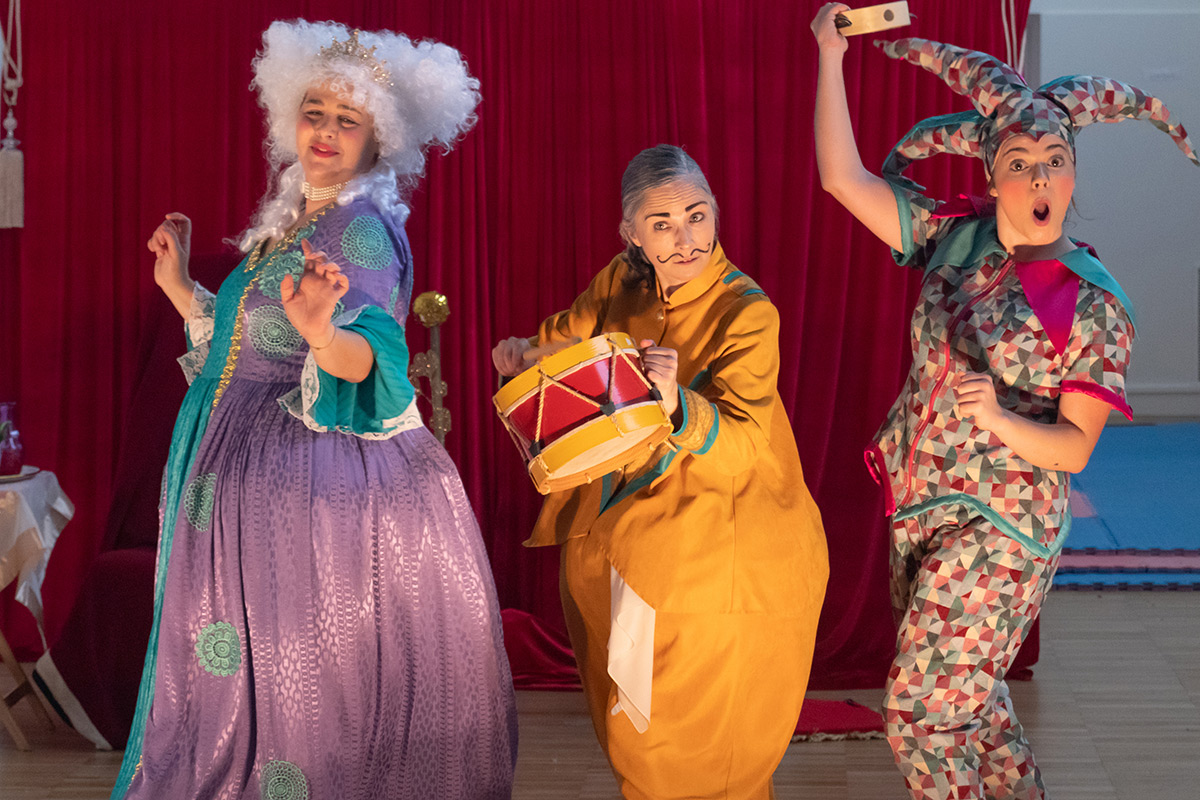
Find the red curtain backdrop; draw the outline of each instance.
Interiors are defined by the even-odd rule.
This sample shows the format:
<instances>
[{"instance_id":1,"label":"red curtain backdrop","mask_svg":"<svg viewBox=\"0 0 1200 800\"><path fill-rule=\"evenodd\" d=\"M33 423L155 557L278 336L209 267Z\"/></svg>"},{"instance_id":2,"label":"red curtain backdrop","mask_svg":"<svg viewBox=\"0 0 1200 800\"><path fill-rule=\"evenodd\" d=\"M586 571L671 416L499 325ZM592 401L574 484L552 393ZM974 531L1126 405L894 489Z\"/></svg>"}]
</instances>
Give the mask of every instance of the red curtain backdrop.
<instances>
[{"instance_id":1,"label":"red curtain backdrop","mask_svg":"<svg viewBox=\"0 0 1200 800\"><path fill-rule=\"evenodd\" d=\"M239 3L70 0L24 7L25 82L17 112L26 160L26 229L0 232L0 399L15 399L28 462L54 470L79 510L54 551L44 589L48 639L53 643L101 541L122 430L150 425L128 412L139 361L139 333L162 304L144 242L164 213L178 209L194 218L194 253L217 253L247 222L266 183L262 114L248 88L251 60L270 20L300 16L436 38L460 49L483 86L478 125L447 159L435 158L414 200L409 230L417 262L416 291L435 288L449 296L452 313L442 333L454 428L447 440L483 526L503 607L527 611L552 630L561 630L556 551L522 548L540 503L490 405L495 383L489 348L502 336L531 334L542 317L566 306L618 249L619 179L631 155L660 141L681 144L704 166L722 210L721 237L731 260L763 285L783 317L780 390L789 409L810 487L824 515L833 567L813 671L814 688L880 684L895 641L886 592L887 531L881 494L862 466L861 451L893 400L908 365L907 323L916 288L915 276L891 263L888 251L820 189L813 150L812 115L817 53L808 25L820 2L779 3L772 0L521 0L322 1L248 0ZM852 42L846 58L850 103L865 164L878 166L894 142L920 117L968 107L936 78L880 55L865 36ZM883 36L917 35L1006 55L999 0L910 0L915 25ZM965 159L940 158L918 166L914 175L939 197L982 188L982 169ZM0 606L3 627L27 659L41 648L26 610L11 603L11 588ZM1030 2L1016 1L1022 27ZM415 350L424 334L413 324Z\"/></svg>"}]
</instances>

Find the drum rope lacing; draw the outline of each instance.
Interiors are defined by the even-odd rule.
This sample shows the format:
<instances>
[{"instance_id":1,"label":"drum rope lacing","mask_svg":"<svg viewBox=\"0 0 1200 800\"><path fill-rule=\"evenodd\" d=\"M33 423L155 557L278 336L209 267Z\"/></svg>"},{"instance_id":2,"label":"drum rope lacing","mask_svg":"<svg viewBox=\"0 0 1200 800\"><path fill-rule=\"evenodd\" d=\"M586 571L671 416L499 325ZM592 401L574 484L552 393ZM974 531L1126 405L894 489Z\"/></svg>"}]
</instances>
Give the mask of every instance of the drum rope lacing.
<instances>
[{"instance_id":1,"label":"drum rope lacing","mask_svg":"<svg viewBox=\"0 0 1200 800\"><path fill-rule=\"evenodd\" d=\"M612 391L615 383L616 357L622 358L644 385L653 392L655 388L645 375L631 360L622 347L618 347L610 338L609 342L610 348L609 361L610 367L606 402L602 404L544 372L540 360L537 365L539 375L538 394L538 413L533 444L539 451L542 438L543 415L545 404L545 392L549 385L555 385L572 395L598 409L602 409L606 406L612 406ZM624 436L625 432L614 423L619 435ZM612 410L605 413L611 420Z\"/></svg>"}]
</instances>

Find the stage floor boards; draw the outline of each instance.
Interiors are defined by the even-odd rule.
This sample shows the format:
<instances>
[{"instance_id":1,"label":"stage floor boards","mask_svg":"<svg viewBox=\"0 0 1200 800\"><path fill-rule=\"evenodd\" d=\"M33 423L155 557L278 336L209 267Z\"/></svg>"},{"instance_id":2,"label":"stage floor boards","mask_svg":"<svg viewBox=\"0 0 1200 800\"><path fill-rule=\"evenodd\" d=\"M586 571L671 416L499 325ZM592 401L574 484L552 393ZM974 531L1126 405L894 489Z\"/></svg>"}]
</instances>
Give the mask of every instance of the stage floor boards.
<instances>
[{"instance_id":1,"label":"stage floor boards","mask_svg":"<svg viewBox=\"0 0 1200 800\"><path fill-rule=\"evenodd\" d=\"M1200 592L1053 592L1043 615L1041 659L1032 682L1011 684L1017 711L1033 744L1051 795L1057 800L1179 800L1200 794ZM619 800L615 785L595 739L579 694L519 692L521 746L515 800ZM63 724L49 731L25 699L13 710L34 749L27 753L17 751L7 732L0 728L0 799L12 800L106 800L119 765L120 754L99 752ZM825 800L902 800L906 796L884 740L792 744L775 777L779 798L817 798ZM838 699L850 696L865 704L877 705L879 691L823 692L819 697ZM0 676L0 693L12 687L10 675Z\"/></svg>"}]
</instances>

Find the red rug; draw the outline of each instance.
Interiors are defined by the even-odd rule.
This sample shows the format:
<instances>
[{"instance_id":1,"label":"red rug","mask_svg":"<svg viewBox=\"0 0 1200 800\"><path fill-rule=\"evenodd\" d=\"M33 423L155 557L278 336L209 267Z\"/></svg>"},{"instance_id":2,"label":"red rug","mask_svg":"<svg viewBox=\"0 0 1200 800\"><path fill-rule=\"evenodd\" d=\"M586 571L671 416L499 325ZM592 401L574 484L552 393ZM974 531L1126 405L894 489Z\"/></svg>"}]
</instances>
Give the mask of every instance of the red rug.
<instances>
[{"instance_id":1,"label":"red rug","mask_svg":"<svg viewBox=\"0 0 1200 800\"><path fill-rule=\"evenodd\" d=\"M521 690L578 691L580 686L573 654L561 633L547 628L538 619L522 611L504 609L501 614L515 688ZM884 729L881 715L878 711L850 700L837 701L808 698L804 703L792 741L814 741L882 738Z\"/></svg>"},{"instance_id":2,"label":"red rug","mask_svg":"<svg viewBox=\"0 0 1200 800\"><path fill-rule=\"evenodd\" d=\"M880 712L851 700L837 701L806 698L792 741L820 741L854 739L884 739L884 724Z\"/></svg>"}]
</instances>

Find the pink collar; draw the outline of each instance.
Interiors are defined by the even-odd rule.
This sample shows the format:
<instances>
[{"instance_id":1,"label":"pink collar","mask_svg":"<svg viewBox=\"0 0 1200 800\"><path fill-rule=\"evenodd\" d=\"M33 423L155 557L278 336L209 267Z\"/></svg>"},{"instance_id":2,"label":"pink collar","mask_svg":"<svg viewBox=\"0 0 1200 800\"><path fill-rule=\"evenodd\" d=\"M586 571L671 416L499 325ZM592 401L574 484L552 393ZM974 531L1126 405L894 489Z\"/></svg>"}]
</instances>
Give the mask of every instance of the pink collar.
<instances>
[{"instance_id":1,"label":"pink collar","mask_svg":"<svg viewBox=\"0 0 1200 800\"><path fill-rule=\"evenodd\" d=\"M1032 309L1040 321L1056 351L1061 355L1066 353L1074 320L1080 282L1081 278L1058 259L1024 262L1016 262L1016 271L1022 287Z\"/></svg>"},{"instance_id":2,"label":"pink collar","mask_svg":"<svg viewBox=\"0 0 1200 800\"><path fill-rule=\"evenodd\" d=\"M1060 260L1051 259L1016 263L1016 271L1025 295L1058 354L1065 354L1074 320L1080 277ZM993 199L961 194L954 199L941 204L933 214L932 218L981 217L995 215L995 203ZM1090 246L1083 245L1090 253L1095 256Z\"/></svg>"}]
</instances>

